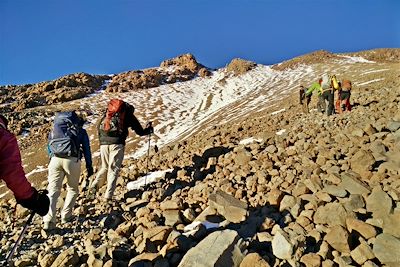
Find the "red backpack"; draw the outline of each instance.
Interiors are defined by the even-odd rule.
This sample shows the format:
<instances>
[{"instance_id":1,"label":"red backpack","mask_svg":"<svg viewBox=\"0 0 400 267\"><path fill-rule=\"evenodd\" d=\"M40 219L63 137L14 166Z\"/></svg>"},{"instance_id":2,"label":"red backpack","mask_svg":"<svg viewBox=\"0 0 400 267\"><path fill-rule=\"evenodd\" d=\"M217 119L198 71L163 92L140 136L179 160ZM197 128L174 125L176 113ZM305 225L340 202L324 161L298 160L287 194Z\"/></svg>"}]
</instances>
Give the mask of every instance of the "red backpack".
<instances>
[{"instance_id":1,"label":"red backpack","mask_svg":"<svg viewBox=\"0 0 400 267\"><path fill-rule=\"evenodd\" d=\"M106 113L101 124L100 129L104 131L108 136L117 136L123 133L124 129L126 109L126 104L123 100L117 99L111 99L109 103L107 108Z\"/></svg>"}]
</instances>

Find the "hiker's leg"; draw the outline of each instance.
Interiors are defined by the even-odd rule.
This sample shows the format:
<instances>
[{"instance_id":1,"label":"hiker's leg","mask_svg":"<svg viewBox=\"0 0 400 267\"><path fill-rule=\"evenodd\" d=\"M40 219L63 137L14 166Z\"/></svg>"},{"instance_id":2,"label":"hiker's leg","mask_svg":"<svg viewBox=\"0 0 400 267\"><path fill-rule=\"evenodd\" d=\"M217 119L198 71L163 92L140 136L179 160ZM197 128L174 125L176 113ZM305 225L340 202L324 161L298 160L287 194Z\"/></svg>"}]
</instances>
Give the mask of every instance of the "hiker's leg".
<instances>
[{"instance_id":1,"label":"hiker's leg","mask_svg":"<svg viewBox=\"0 0 400 267\"><path fill-rule=\"evenodd\" d=\"M48 195L50 202L49 210L47 214L43 219L45 224L50 222L55 224L56 218L56 209L58 198L59 198L63 180L65 176L65 173L62 167L62 159L57 157L52 157L49 164L48 169L48 184L47 188L48 192Z\"/></svg>"},{"instance_id":2,"label":"hiker's leg","mask_svg":"<svg viewBox=\"0 0 400 267\"><path fill-rule=\"evenodd\" d=\"M91 188L95 188L96 189L100 187L101 187L104 182L105 178L105 176L107 173L109 166L109 145L101 145L100 147L101 167L99 171L97 172L96 177L92 184L91 183Z\"/></svg>"},{"instance_id":3,"label":"hiker's leg","mask_svg":"<svg viewBox=\"0 0 400 267\"><path fill-rule=\"evenodd\" d=\"M319 97L318 95L318 99L317 106L318 112L324 113L323 112L325 111L324 107L325 101L322 95L320 95Z\"/></svg>"},{"instance_id":4,"label":"hiker's leg","mask_svg":"<svg viewBox=\"0 0 400 267\"><path fill-rule=\"evenodd\" d=\"M110 145L110 153L109 158L110 162L109 163L109 167L107 175L107 187L105 195L106 200L107 199L111 199L113 196L116 186L117 180L122 163L124 155L124 150L125 146L121 144L116 144L114 145Z\"/></svg>"},{"instance_id":5,"label":"hiker's leg","mask_svg":"<svg viewBox=\"0 0 400 267\"><path fill-rule=\"evenodd\" d=\"M328 116L333 114L334 108L334 95L332 91L327 91L326 94L326 98L328 102L327 113Z\"/></svg>"},{"instance_id":6,"label":"hiker's leg","mask_svg":"<svg viewBox=\"0 0 400 267\"><path fill-rule=\"evenodd\" d=\"M67 219L71 217L72 213L79 190L79 179L81 167L81 161L76 158L71 157L73 158L63 159L63 166L66 173L67 181L67 193L63 209L61 213L62 219Z\"/></svg>"}]
</instances>

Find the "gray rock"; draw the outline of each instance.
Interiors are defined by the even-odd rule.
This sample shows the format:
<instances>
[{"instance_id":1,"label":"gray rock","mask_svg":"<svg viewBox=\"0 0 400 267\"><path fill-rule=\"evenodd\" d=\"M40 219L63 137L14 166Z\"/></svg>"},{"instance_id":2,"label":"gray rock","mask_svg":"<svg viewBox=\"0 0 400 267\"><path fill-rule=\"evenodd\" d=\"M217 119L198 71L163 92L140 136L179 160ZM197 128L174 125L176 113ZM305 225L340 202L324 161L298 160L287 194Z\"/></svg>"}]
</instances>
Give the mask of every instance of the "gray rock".
<instances>
[{"instance_id":1,"label":"gray rock","mask_svg":"<svg viewBox=\"0 0 400 267\"><path fill-rule=\"evenodd\" d=\"M390 265L395 266L400 266L400 239L396 238L391 235L383 233L377 236L373 246L373 251L375 255L379 260L381 263Z\"/></svg>"},{"instance_id":2,"label":"gray rock","mask_svg":"<svg viewBox=\"0 0 400 267\"><path fill-rule=\"evenodd\" d=\"M370 188L364 183L361 181L354 175L347 173L345 173L341 175L341 177L342 181L339 186L343 189L347 190L350 194L365 194L370 192Z\"/></svg>"},{"instance_id":3,"label":"gray rock","mask_svg":"<svg viewBox=\"0 0 400 267\"><path fill-rule=\"evenodd\" d=\"M216 210L219 214L223 216L228 220L234 223L239 223L245 220L248 213L247 208L247 204L220 190L217 190L215 193L210 195L209 199L209 203L210 207Z\"/></svg>"},{"instance_id":4,"label":"gray rock","mask_svg":"<svg viewBox=\"0 0 400 267\"><path fill-rule=\"evenodd\" d=\"M378 219L382 219L386 218L389 213L391 213L393 207L392 206L392 200L389 195L385 192L378 186L374 187L371 194L367 197L366 201L366 205L367 211L372 212L374 217Z\"/></svg>"},{"instance_id":5,"label":"gray rock","mask_svg":"<svg viewBox=\"0 0 400 267\"><path fill-rule=\"evenodd\" d=\"M350 254L353 259L357 264L361 265L365 263L367 261L375 258L375 256L372 250L369 246L369 245L364 242L363 242L353 250L352 250Z\"/></svg>"},{"instance_id":6,"label":"gray rock","mask_svg":"<svg viewBox=\"0 0 400 267\"><path fill-rule=\"evenodd\" d=\"M400 211L396 211L392 214L388 214L386 218L385 216L383 219L383 233L389 234L394 236L395 237L400 238Z\"/></svg>"},{"instance_id":7,"label":"gray rock","mask_svg":"<svg viewBox=\"0 0 400 267\"><path fill-rule=\"evenodd\" d=\"M68 266L75 266L79 261L79 257L76 251L75 252L75 248L70 248L60 253L51 266L51 267Z\"/></svg>"},{"instance_id":8,"label":"gray rock","mask_svg":"<svg viewBox=\"0 0 400 267\"><path fill-rule=\"evenodd\" d=\"M399 128L400 130L400 122L396 121L394 121L390 122L387 126L387 128L392 132L394 132L398 130Z\"/></svg>"},{"instance_id":9,"label":"gray rock","mask_svg":"<svg viewBox=\"0 0 400 267\"><path fill-rule=\"evenodd\" d=\"M318 224L326 224L331 226L338 225L345 226L346 219L349 217L354 217L354 214L350 213L348 213L345 209L342 204L336 203L328 203L324 206L320 206L315 213L313 218L315 223Z\"/></svg>"},{"instance_id":10,"label":"gray rock","mask_svg":"<svg viewBox=\"0 0 400 267\"><path fill-rule=\"evenodd\" d=\"M343 253L349 253L350 251L350 247L348 241L349 234L348 233L342 226L337 225L330 228L329 231L325 237L325 240L336 250Z\"/></svg>"},{"instance_id":11,"label":"gray rock","mask_svg":"<svg viewBox=\"0 0 400 267\"><path fill-rule=\"evenodd\" d=\"M162 213L165 219L165 225L170 226L174 226L182 222L179 210L166 210Z\"/></svg>"},{"instance_id":12,"label":"gray rock","mask_svg":"<svg viewBox=\"0 0 400 267\"><path fill-rule=\"evenodd\" d=\"M350 212L360 209L365 207L365 202L362 196L360 195L350 195L350 197L344 202L344 206L347 211Z\"/></svg>"},{"instance_id":13,"label":"gray rock","mask_svg":"<svg viewBox=\"0 0 400 267\"><path fill-rule=\"evenodd\" d=\"M372 166L375 162L376 161L371 152L363 150L359 150L356 154L354 154L350 160L351 169L355 172L363 176L365 176L372 168Z\"/></svg>"},{"instance_id":14,"label":"gray rock","mask_svg":"<svg viewBox=\"0 0 400 267\"><path fill-rule=\"evenodd\" d=\"M376 236L377 232L375 228L371 225L357 219L352 218L348 218L346 221L347 228L349 232L352 232L354 230L358 232L362 236L367 239L369 239Z\"/></svg>"},{"instance_id":15,"label":"gray rock","mask_svg":"<svg viewBox=\"0 0 400 267\"><path fill-rule=\"evenodd\" d=\"M258 253L248 253L243 260L240 265L240 267L268 267L270 266L268 262L263 259Z\"/></svg>"},{"instance_id":16,"label":"gray rock","mask_svg":"<svg viewBox=\"0 0 400 267\"><path fill-rule=\"evenodd\" d=\"M323 189L323 191L333 196L338 197L345 197L347 195L347 191L344 189L336 185L326 185Z\"/></svg>"},{"instance_id":17,"label":"gray rock","mask_svg":"<svg viewBox=\"0 0 400 267\"><path fill-rule=\"evenodd\" d=\"M183 203L181 199L173 199L171 200L167 200L162 202L160 205L161 210L165 211L166 210L179 210L183 209Z\"/></svg>"},{"instance_id":18,"label":"gray rock","mask_svg":"<svg viewBox=\"0 0 400 267\"><path fill-rule=\"evenodd\" d=\"M292 244L290 239L288 235L284 232L280 230L274 235L272 242L272 249L274 256L278 257L280 259L284 259L288 260L291 259L294 252L293 250L294 248L294 244Z\"/></svg>"},{"instance_id":19,"label":"gray rock","mask_svg":"<svg viewBox=\"0 0 400 267\"><path fill-rule=\"evenodd\" d=\"M236 231L230 230L224 230L222 231L217 231L209 235L194 247L189 250L182 259L178 267L190 267L194 266L203 267L209 267L213 266L218 267L223 267L227 266L238 267L244 258L244 255L242 251L243 247L242 241Z\"/></svg>"}]
</instances>

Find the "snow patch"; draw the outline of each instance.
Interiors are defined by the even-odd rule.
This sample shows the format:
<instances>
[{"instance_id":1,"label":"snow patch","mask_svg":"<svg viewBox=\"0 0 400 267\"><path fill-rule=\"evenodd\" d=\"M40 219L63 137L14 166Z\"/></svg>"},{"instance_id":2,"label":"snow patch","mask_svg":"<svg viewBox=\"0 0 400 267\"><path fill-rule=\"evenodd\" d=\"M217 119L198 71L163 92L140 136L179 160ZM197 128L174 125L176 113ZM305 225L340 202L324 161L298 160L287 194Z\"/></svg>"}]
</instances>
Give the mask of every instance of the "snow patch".
<instances>
[{"instance_id":1,"label":"snow patch","mask_svg":"<svg viewBox=\"0 0 400 267\"><path fill-rule=\"evenodd\" d=\"M286 131L286 129L283 129L275 133L278 135L281 135L285 133Z\"/></svg>"},{"instance_id":2,"label":"snow patch","mask_svg":"<svg viewBox=\"0 0 400 267\"><path fill-rule=\"evenodd\" d=\"M192 235L196 233L199 226L201 225L205 226L206 229L210 229L219 228L221 224L217 223L213 223L208 221L199 222L201 221L195 221L190 224L184 227L184 231L183 235L188 236Z\"/></svg>"},{"instance_id":3,"label":"snow patch","mask_svg":"<svg viewBox=\"0 0 400 267\"><path fill-rule=\"evenodd\" d=\"M43 166L37 166L36 169L33 170L27 174L26 173L26 177L28 177L34 174L34 173L38 173L42 172L47 171L48 168L46 168Z\"/></svg>"},{"instance_id":4,"label":"snow patch","mask_svg":"<svg viewBox=\"0 0 400 267\"><path fill-rule=\"evenodd\" d=\"M168 169L166 170L153 172L146 175L138 178L136 181L132 181L127 184L127 189L129 190L133 190L138 189L146 185L154 182L163 177L164 177L167 172L171 172L174 170L172 169Z\"/></svg>"},{"instance_id":5,"label":"snow patch","mask_svg":"<svg viewBox=\"0 0 400 267\"><path fill-rule=\"evenodd\" d=\"M283 109L276 111L272 112L271 115L275 115L285 111L286 110L284 107Z\"/></svg>"},{"instance_id":6,"label":"snow patch","mask_svg":"<svg viewBox=\"0 0 400 267\"><path fill-rule=\"evenodd\" d=\"M345 58L347 63L376 63L376 62L368 60L362 57L353 56L341 55L339 56Z\"/></svg>"},{"instance_id":7,"label":"snow patch","mask_svg":"<svg viewBox=\"0 0 400 267\"><path fill-rule=\"evenodd\" d=\"M362 75L366 75L367 74L381 72L386 71L391 69L381 69L379 70L373 70L367 71L361 74Z\"/></svg>"},{"instance_id":8,"label":"snow patch","mask_svg":"<svg viewBox=\"0 0 400 267\"><path fill-rule=\"evenodd\" d=\"M257 143L264 141L261 139L256 139L253 137L249 137L251 138L247 138L240 141L239 144L245 145L250 144L255 142L259 142Z\"/></svg>"},{"instance_id":9,"label":"snow patch","mask_svg":"<svg viewBox=\"0 0 400 267\"><path fill-rule=\"evenodd\" d=\"M360 83L355 83L355 85L360 86L362 86L372 83L384 80L384 78L379 78L377 79L371 80L366 82Z\"/></svg>"}]
</instances>

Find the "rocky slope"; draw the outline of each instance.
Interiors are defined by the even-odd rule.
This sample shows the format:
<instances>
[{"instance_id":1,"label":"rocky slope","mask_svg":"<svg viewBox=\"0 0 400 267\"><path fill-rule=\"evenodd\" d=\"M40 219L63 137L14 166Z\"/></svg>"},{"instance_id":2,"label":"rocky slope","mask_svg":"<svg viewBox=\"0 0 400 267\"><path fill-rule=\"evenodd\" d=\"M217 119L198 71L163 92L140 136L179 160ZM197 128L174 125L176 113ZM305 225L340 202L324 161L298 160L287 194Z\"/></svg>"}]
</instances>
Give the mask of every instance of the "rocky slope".
<instances>
[{"instance_id":1,"label":"rocky slope","mask_svg":"<svg viewBox=\"0 0 400 267\"><path fill-rule=\"evenodd\" d=\"M204 126L205 131L199 130L181 140L165 145L157 152L151 149L150 158L126 159L118 185L115 202L108 206L99 198L91 202L81 195L75 213L82 215L74 223L59 225L59 230L49 234L40 230L41 219L36 218L14 263L19 266L264 266L398 266L400 245L399 221L400 175L400 78L399 63L369 63L336 67L337 54L333 60L308 64L321 72L333 67L338 75L355 81L352 96L353 112L327 117L314 111L303 115L297 99L297 90L287 90L286 96L264 109L259 108L221 124L211 119ZM19 207L14 215L12 208L15 200L0 200L1 257L8 251L19 233L27 212ZM228 118L227 114L242 114L235 107L245 108L247 103L239 101L228 107L234 113L227 113L226 109L214 114L214 119ZM138 184L145 180L147 185L128 190L127 184L134 181ZM155 180L152 175L144 176L149 171L164 171ZM313 73L303 73L302 81L311 82ZM282 82L273 85L292 87ZM223 81L229 84L229 77Z\"/></svg>"},{"instance_id":2,"label":"rocky slope","mask_svg":"<svg viewBox=\"0 0 400 267\"><path fill-rule=\"evenodd\" d=\"M153 68L142 70L130 71L123 73L114 76L112 80L108 85L106 91L111 92L123 92L151 88L159 86L163 84L170 84L187 81L192 79L197 75L204 77L209 76L211 73L207 68L197 62L194 56L190 54L185 54L175 58L163 61L158 68Z\"/></svg>"}]
</instances>

